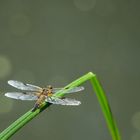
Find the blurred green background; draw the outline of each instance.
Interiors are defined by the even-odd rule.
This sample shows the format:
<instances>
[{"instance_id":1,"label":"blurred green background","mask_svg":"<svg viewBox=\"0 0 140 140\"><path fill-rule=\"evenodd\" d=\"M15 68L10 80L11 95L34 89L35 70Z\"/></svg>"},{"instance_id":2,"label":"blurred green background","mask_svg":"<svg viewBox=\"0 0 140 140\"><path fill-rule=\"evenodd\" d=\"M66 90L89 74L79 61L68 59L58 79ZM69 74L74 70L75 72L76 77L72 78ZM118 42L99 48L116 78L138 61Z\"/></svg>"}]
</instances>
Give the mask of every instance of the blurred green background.
<instances>
[{"instance_id":1,"label":"blurred green background","mask_svg":"<svg viewBox=\"0 0 140 140\"><path fill-rule=\"evenodd\" d=\"M0 3L0 94L0 132L23 114L33 107L34 102L13 100L5 97L4 93L8 91L13 91L17 90L7 85L7 80L14 79L41 86L45 86L51 84L55 87L59 87L64 86L77 78L90 71L97 74L105 90L122 136L124 140L140 140L140 96L139 92L140 74L140 67L139 63L140 57L140 1L136 0L42 0L38 1L28 0L1 0ZM86 82L84 91L68 96L79 100L83 103L78 107L73 107L52 105L48 110L43 112L11 138L11 140L27 140L32 139L36 140L40 139L45 140L80 140L111 140L103 115L96 97L91 88L90 83Z\"/></svg>"}]
</instances>

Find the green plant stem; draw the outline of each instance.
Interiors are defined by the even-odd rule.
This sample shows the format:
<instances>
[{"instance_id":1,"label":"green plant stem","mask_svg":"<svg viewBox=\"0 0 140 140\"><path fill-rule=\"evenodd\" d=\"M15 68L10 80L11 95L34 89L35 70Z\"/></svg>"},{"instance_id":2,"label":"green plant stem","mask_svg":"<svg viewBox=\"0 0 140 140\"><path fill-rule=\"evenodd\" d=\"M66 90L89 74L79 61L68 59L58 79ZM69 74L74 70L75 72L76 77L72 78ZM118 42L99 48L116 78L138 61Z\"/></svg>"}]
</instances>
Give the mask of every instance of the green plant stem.
<instances>
[{"instance_id":1,"label":"green plant stem","mask_svg":"<svg viewBox=\"0 0 140 140\"><path fill-rule=\"evenodd\" d=\"M118 129L110 108L109 103L105 95L105 93L95 74L94 74L91 72L90 72L85 75L74 81L68 85L66 86L61 90L57 92L57 93L53 95L57 97L62 97L64 96L66 91L72 88L79 86L85 82L89 80L91 81L92 86L95 91L97 98L99 102L105 118L111 135L113 140L119 140L121 139L120 136ZM35 111L33 113L30 109L29 111L14 122L0 134L0 140L6 140L8 139L21 128L36 116L45 109L51 105L50 103L45 103L47 102L43 103L41 107ZM66 90L63 90L64 89Z\"/></svg>"}]
</instances>

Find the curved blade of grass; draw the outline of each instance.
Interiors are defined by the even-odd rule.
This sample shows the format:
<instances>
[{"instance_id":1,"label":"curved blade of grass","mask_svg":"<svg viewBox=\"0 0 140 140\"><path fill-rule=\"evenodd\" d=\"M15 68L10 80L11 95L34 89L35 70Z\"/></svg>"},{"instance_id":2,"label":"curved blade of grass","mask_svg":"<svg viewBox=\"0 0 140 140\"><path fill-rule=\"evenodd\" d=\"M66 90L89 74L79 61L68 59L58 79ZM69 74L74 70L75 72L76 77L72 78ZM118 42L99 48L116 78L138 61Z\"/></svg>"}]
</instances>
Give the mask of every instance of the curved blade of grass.
<instances>
[{"instance_id":1,"label":"curved blade of grass","mask_svg":"<svg viewBox=\"0 0 140 140\"><path fill-rule=\"evenodd\" d=\"M85 75L74 81L65 87L61 90L57 92L54 96L58 97L62 97L66 94L64 93L71 88L73 88L79 86L85 82L89 80L90 80L92 85L94 89L99 102L104 115L107 123L107 125L111 134L113 140L120 140L120 135L113 116L108 102L102 87L97 78L96 75L91 72L90 72ZM41 107L34 112L30 111L32 110L29 111L14 122L0 134L0 140L6 140L8 139L14 134L21 128L36 116L45 109L51 105L52 104L47 103L43 103ZM65 90L65 91L63 90L64 88Z\"/></svg>"}]
</instances>

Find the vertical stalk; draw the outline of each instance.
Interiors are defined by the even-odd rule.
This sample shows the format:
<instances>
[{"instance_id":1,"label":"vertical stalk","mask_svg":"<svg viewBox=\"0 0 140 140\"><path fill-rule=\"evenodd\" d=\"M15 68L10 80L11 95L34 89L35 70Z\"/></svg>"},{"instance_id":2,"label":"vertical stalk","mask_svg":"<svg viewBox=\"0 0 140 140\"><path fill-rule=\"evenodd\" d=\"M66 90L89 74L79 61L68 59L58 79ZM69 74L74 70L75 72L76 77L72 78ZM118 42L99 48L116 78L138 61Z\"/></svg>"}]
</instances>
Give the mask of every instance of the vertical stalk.
<instances>
[{"instance_id":1,"label":"vertical stalk","mask_svg":"<svg viewBox=\"0 0 140 140\"><path fill-rule=\"evenodd\" d=\"M96 76L94 76L91 78L91 82L93 89L94 89L100 105L105 118L110 132L113 140L120 140L120 135L118 129L116 125L116 123L113 116L111 109L109 105L109 103L106 96L105 97L105 93L99 81Z\"/></svg>"}]
</instances>

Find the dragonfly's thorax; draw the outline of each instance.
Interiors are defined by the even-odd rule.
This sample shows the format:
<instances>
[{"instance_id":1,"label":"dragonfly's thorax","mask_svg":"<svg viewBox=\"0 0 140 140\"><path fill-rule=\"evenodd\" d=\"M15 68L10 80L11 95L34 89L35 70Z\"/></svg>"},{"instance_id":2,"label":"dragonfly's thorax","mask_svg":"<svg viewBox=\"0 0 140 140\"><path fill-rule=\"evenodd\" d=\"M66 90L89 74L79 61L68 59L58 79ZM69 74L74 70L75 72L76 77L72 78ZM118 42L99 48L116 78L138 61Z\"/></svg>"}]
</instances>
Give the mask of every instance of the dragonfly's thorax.
<instances>
[{"instance_id":1,"label":"dragonfly's thorax","mask_svg":"<svg viewBox=\"0 0 140 140\"><path fill-rule=\"evenodd\" d=\"M53 95L52 94L52 89L50 88L43 88L42 95L49 96Z\"/></svg>"}]
</instances>

